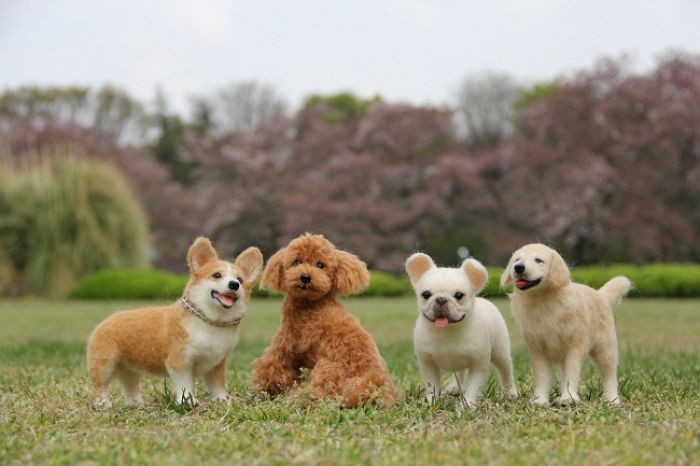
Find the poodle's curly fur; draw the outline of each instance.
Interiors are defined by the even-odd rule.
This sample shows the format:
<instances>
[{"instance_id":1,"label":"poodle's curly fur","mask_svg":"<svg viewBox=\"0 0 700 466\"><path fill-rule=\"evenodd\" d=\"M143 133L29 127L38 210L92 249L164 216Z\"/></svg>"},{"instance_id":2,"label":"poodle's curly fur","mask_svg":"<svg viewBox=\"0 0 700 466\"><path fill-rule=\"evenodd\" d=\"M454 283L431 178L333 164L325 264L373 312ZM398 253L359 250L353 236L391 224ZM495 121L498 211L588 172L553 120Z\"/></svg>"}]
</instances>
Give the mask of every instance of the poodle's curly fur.
<instances>
[{"instance_id":1,"label":"poodle's curly fur","mask_svg":"<svg viewBox=\"0 0 700 466\"><path fill-rule=\"evenodd\" d=\"M370 277L366 265L356 256L338 249L321 235L305 234L293 240L270 258L263 273L262 287L285 293L281 324L271 343L262 356L254 361L253 385L273 395L291 391L303 399L314 400L322 398L339 401L343 407L355 407L368 403L374 403L387 407L393 406L400 394L392 384L387 366L371 336L363 329L358 319L350 314L339 301L337 297L360 291L368 286ZM308 384L301 385L302 369L308 369Z\"/></svg>"}]
</instances>

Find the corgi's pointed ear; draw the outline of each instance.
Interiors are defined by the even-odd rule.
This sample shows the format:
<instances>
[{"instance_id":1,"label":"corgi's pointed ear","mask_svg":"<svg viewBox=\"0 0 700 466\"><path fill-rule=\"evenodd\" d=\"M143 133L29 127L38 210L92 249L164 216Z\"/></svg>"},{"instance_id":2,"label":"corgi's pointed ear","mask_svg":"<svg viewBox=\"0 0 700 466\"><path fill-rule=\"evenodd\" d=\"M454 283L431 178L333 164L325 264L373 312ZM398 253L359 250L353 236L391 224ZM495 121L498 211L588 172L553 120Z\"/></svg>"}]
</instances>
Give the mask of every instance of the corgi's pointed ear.
<instances>
[{"instance_id":1,"label":"corgi's pointed ear","mask_svg":"<svg viewBox=\"0 0 700 466\"><path fill-rule=\"evenodd\" d=\"M336 293L340 296L360 292L369 286L370 280L370 275L365 263L356 256L348 252L336 250L336 268L334 282Z\"/></svg>"},{"instance_id":2,"label":"corgi's pointed ear","mask_svg":"<svg viewBox=\"0 0 700 466\"><path fill-rule=\"evenodd\" d=\"M500 284L501 288L505 288L508 284L512 283L512 278L511 271L513 263L513 257L511 257L508 263L502 273L500 279Z\"/></svg>"},{"instance_id":3,"label":"corgi's pointed ear","mask_svg":"<svg viewBox=\"0 0 700 466\"><path fill-rule=\"evenodd\" d=\"M409 257L405 264L406 270L410 278L412 284L415 285L427 271L435 267L433 260L427 255L423 253L415 253Z\"/></svg>"},{"instance_id":4,"label":"corgi's pointed ear","mask_svg":"<svg viewBox=\"0 0 700 466\"><path fill-rule=\"evenodd\" d=\"M285 292L283 284L284 265L283 261L286 248L282 248L269 258L263 272L261 283L262 288L272 291Z\"/></svg>"},{"instance_id":5,"label":"corgi's pointed ear","mask_svg":"<svg viewBox=\"0 0 700 466\"><path fill-rule=\"evenodd\" d=\"M260 250L256 247L249 247L240 254L236 259L233 265L240 270L244 276L242 277L246 285L254 285L259 279L263 269L263 256Z\"/></svg>"},{"instance_id":6,"label":"corgi's pointed ear","mask_svg":"<svg viewBox=\"0 0 700 466\"><path fill-rule=\"evenodd\" d=\"M188 266L191 272L197 272L201 267L210 262L219 258L209 239L204 237L198 237L194 242L190 248L187 256Z\"/></svg>"},{"instance_id":7,"label":"corgi's pointed ear","mask_svg":"<svg viewBox=\"0 0 700 466\"><path fill-rule=\"evenodd\" d=\"M474 293L477 294L483 289L488 282L489 278L487 269L478 261L472 258L468 258L463 263L461 268L470 280L474 289Z\"/></svg>"}]
</instances>

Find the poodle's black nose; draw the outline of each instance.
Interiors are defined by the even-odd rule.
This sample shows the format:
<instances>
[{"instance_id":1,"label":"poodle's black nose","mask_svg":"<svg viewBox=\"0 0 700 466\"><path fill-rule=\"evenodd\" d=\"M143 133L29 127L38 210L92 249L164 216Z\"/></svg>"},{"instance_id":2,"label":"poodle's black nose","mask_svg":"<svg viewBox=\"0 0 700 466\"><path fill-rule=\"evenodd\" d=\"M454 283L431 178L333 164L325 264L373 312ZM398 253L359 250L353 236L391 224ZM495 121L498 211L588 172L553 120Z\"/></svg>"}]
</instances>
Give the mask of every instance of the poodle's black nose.
<instances>
[{"instance_id":1,"label":"poodle's black nose","mask_svg":"<svg viewBox=\"0 0 700 466\"><path fill-rule=\"evenodd\" d=\"M228 288L229 288L235 291L239 289L240 284L238 281L232 280L228 282Z\"/></svg>"},{"instance_id":2,"label":"poodle's black nose","mask_svg":"<svg viewBox=\"0 0 700 466\"><path fill-rule=\"evenodd\" d=\"M517 273L523 273L525 270L525 265L520 263L514 266L514 271Z\"/></svg>"},{"instance_id":3,"label":"poodle's black nose","mask_svg":"<svg viewBox=\"0 0 700 466\"><path fill-rule=\"evenodd\" d=\"M438 305L442 306L446 304L447 303L447 299L443 297L439 297L435 300Z\"/></svg>"},{"instance_id":4,"label":"poodle's black nose","mask_svg":"<svg viewBox=\"0 0 700 466\"><path fill-rule=\"evenodd\" d=\"M300 278L302 282L307 284L311 282L311 277L310 275L305 273L300 276Z\"/></svg>"}]
</instances>

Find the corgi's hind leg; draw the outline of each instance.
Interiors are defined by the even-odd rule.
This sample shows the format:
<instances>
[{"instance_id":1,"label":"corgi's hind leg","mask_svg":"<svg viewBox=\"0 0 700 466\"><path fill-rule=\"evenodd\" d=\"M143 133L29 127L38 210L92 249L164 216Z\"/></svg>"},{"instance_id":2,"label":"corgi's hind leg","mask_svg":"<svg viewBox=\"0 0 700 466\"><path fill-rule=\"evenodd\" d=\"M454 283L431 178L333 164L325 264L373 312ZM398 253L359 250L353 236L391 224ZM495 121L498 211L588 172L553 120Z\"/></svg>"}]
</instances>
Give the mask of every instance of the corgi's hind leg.
<instances>
[{"instance_id":1,"label":"corgi's hind leg","mask_svg":"<svg viewBox=\"0 0 700 466\"><path fill-rule=\"evenodd\" d=\"M125 403L128 406L139 406L143 404L143 400L141 396L139 387L140 377L140 373L121 367L120 367L115 370L115 375L121 385Z\"/></svg>"},{"instance_id":2,"label":"corgi's hind leg","mask_svg":"<svg viewBox=\"0 0 700 466\"><path fill-rule=\"evenodd\" d=\"M114 377L117 362L115 356L106 348L100 348L98 345L91 342L88 351L88 373L90 381L94 394L93 407L98 408L110 408L112 405L109 394L109 385Z\"/></svg>"}]
</instances>

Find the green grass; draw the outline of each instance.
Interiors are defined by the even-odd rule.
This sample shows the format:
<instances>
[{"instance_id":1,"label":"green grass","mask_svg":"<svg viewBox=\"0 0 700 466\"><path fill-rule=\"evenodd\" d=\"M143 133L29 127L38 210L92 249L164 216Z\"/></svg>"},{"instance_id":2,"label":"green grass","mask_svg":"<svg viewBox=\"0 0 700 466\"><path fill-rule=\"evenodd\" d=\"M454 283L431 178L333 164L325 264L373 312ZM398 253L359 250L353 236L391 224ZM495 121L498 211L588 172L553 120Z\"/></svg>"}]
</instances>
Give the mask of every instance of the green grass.
<instances>
[{"instance_id":1,"label":"green grass","mask_svg":"<svg viewBox=\"0 0 700 466\"><path fill-rule=\"evenodd\" d=\"M375 338L405 399L395 408L385 411L369 408L342 411L327 403L303 410L289 397L272 399L250 392L249 383L251 364L268 343L279 322L279 299L255 299L243 324L241 341L229 363L228 384L233 398L230 404L206 402L191 410L178 409L165 399L163 380L146 378L143 388L146 406L136 409L122 407L116 385L113 389L115 408L105 411L91 410L83 347L90 330L112 311L145 304L119 301L0 301L0 464L358 464L544 464L697 464L700 460L700 336L700 300L627 299L616 313L621 353L620 379L624 405L614 409L600 402L600 380L590 364L585 365L581 390L585 402L571 409L534 408L526 401L532 387L527 355L504 300L497 301L510 327L517 383L526 398L504 402L498 398L492 377L478 410L459 413L453 400L442 400L438 407L429 407L424 403L411 338L415 315L414 298L376 299L356 298L345 302ZM200 398L204 395L201 382L197 387Z\"/></svg>"}]
</instances>

